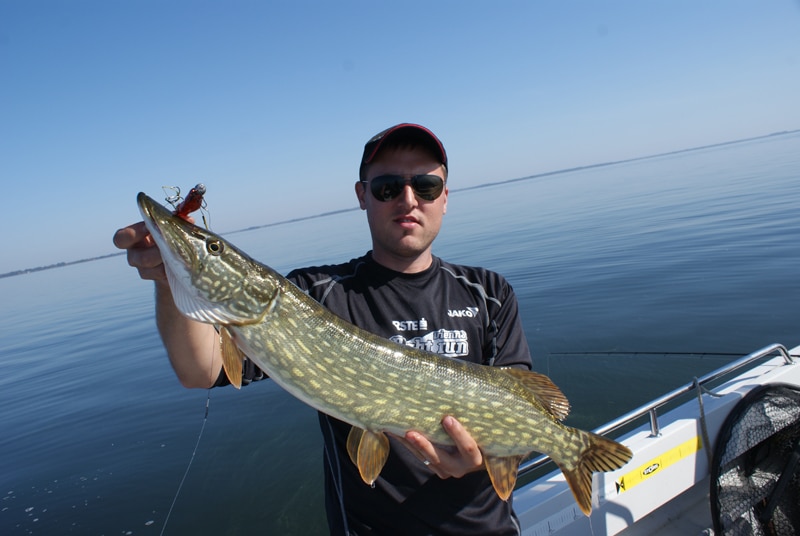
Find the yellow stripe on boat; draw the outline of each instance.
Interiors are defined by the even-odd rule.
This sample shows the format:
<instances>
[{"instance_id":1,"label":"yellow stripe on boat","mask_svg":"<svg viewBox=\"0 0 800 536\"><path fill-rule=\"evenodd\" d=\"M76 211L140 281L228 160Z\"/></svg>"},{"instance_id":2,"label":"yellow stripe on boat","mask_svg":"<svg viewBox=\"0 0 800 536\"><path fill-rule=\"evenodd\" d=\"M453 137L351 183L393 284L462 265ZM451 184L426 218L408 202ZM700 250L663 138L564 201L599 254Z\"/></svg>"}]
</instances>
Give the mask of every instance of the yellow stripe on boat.
<instances>
[{"instance_id":1,"label":"yellow stripe on boat","mask_svg":"<svg viewBox=\"0 0 800 536\"><path fill-rule=\"evenodd\" d=\"M697 436L687 441L678 445L645 463L618 479L616 483L617 492L620 493L629 490L649 478L659 473L663 470L685 458L691 456L702 449L701 437Z\"/></svg>"}]
</instances>

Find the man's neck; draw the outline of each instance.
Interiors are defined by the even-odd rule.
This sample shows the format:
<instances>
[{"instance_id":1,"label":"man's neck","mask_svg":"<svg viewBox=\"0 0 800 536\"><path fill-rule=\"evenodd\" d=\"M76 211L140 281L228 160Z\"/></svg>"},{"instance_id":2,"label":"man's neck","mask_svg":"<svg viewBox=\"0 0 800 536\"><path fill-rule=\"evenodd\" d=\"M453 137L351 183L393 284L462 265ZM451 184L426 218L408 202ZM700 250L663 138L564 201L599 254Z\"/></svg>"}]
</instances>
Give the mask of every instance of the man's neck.
<instances>
[{"instance_id":1,"label":"man's neck","mask_svg":"<svg viewBox=\"0 0 800 536\"><path fill-rule=\"evenodd\" d=\"M412 257L408 257L393 255L387 253L377 252L373 250L372 257L379 264L391 270L402 273L410 274L422 272L428 269L431 265L433 261L432 251L428 250L420 254Z\"/></svg>"}]
</instances>

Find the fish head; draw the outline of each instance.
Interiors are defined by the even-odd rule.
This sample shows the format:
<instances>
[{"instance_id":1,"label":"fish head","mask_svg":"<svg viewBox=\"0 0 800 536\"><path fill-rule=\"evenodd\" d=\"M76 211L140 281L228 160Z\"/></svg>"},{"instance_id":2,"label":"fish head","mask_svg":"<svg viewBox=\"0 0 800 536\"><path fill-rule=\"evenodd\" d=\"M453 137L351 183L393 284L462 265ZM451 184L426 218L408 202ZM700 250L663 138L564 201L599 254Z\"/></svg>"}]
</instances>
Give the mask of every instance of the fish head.
<instances>
[{"instance_id":1,"label":"fish head","mask_svg":"<svg viewBox=\"0 0 800 536\"><path fill-rule=\"evenodd\" d=\"M258 322L270 307L277 293L278 280L270 275L271 270L255 261L217 234L193 224L177 216L144 193L138 193L137 202L144 221L162 255L163 261L175 304L185 316L201 322L222 325L238 325Z\"/></svg>"}]
</instances>

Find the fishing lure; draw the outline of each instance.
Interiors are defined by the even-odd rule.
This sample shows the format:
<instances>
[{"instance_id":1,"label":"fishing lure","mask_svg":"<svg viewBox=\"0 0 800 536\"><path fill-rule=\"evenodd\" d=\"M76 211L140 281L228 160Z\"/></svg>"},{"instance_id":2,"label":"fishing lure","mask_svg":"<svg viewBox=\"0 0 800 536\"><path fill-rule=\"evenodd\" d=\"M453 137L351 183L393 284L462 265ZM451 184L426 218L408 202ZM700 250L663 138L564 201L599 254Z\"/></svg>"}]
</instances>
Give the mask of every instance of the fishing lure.
<instances>
[{"instance_id":1,"label":"fishing lure","mask_svg":"<svg viewBox=\"0 0 800 536\"><path fill-rule=\"evenodd\" d=\"M206 192L205 184L199 183L191 189L184 199L180 194L180 188L177 186L167 187L163 187L165 193L169 191L173 192L172 195L168 195L165 200L172 206L174 210L173 214L183 219L188 221L190 214L198 210L203 210L202 218L206 228L209 228L206 216L207 212L207 207L204 195Z\"/></svg>"}]
</instances>

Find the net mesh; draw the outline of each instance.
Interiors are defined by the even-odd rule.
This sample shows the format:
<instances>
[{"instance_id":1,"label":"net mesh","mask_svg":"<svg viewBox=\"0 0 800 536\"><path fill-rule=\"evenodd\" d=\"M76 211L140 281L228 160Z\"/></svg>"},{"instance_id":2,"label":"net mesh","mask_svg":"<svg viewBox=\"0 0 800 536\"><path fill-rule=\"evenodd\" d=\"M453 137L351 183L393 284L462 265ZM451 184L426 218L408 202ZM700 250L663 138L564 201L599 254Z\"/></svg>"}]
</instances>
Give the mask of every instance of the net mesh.
<instances>
[{"instance_id":1,"label":"net mesh","mask_svg":"<svg viewBox=\"0 0 800 536\"><path fill-rule=\"evenodd\" d=\"M755 388L743 398L728 416L720 432L715 450L711 474L711 508L715 534L732 535L800 535L800 420L800 390L793 386L782 384L771 384Z\"/></svg>"}]
</instances>

